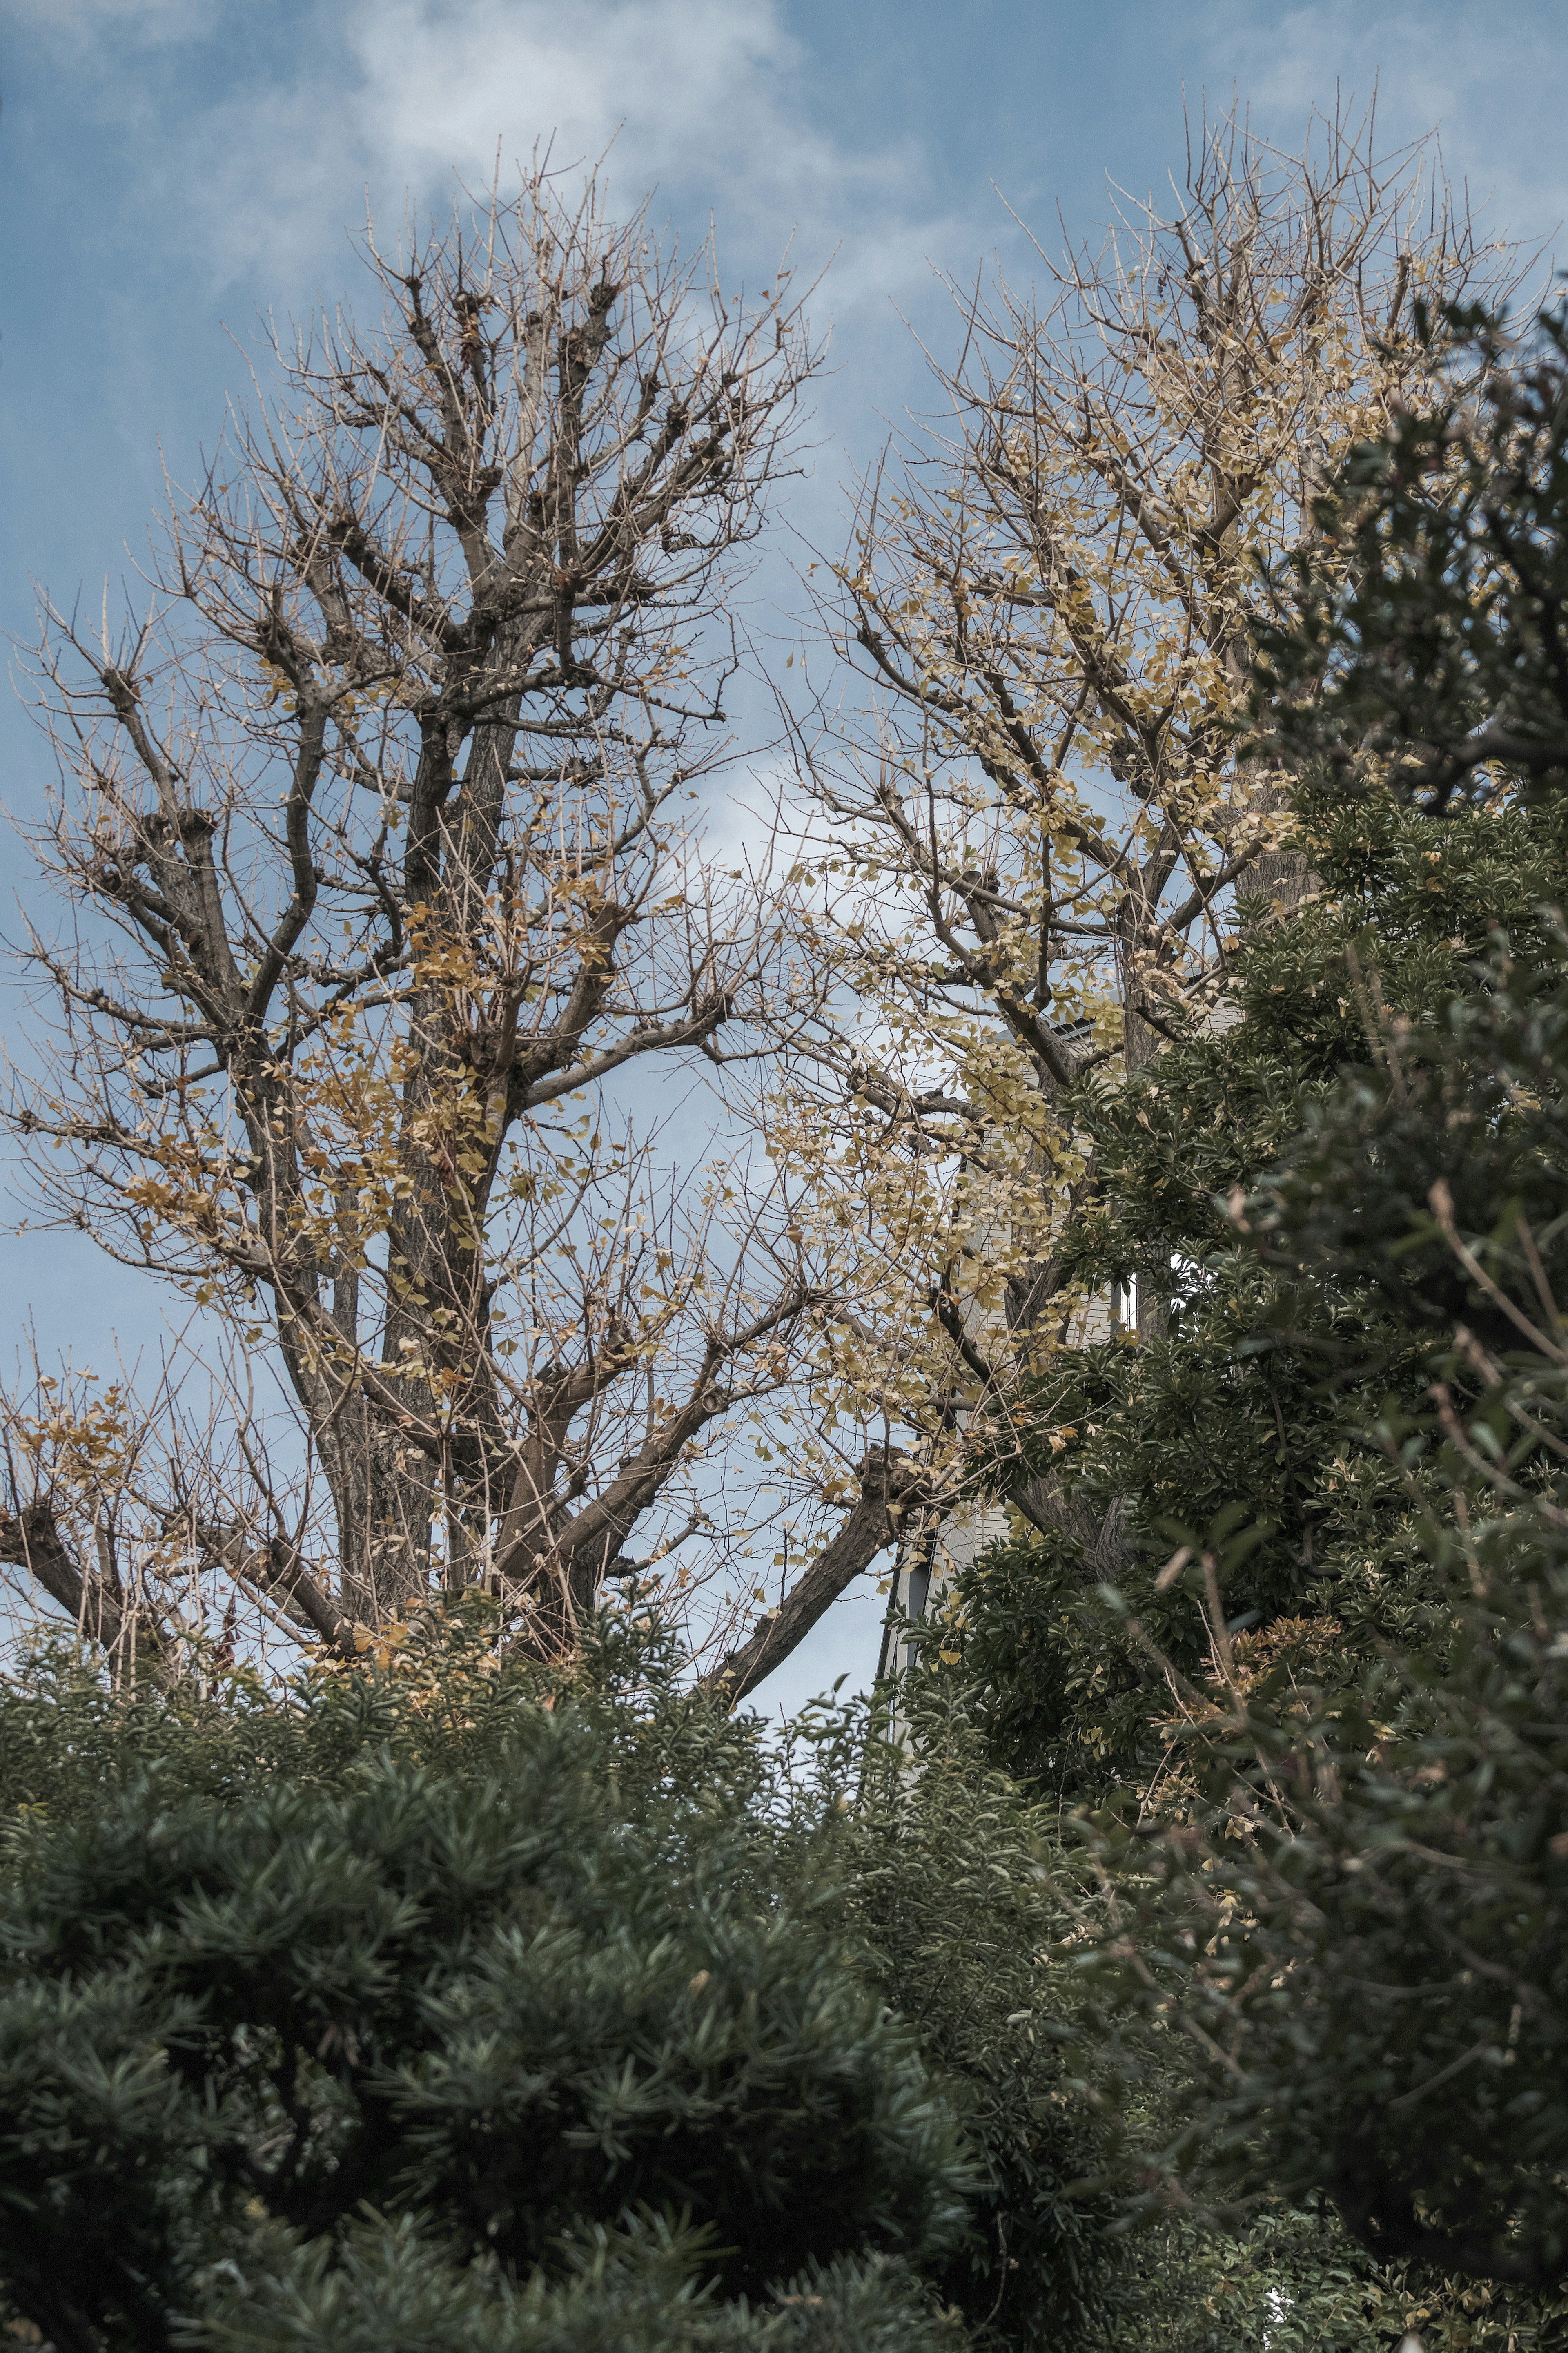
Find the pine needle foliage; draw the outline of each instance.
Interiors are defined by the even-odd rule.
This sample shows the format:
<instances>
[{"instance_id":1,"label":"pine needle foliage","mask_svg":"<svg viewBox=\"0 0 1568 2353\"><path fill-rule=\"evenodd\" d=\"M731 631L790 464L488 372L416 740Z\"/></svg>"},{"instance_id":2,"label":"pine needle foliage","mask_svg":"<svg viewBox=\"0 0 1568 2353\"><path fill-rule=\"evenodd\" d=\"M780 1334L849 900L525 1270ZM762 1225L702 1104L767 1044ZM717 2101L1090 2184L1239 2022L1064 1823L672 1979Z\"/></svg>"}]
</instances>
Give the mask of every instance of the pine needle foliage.
<instances>
[{"instance_id":1,"label":"pine needle foliage","mask_svg":"<svg viewBox=\"0 0 1568 2353\"><path fill-rule=\"evenodd\" d=\"M395 2224L374 2218L351 2231L332 2262L319 2241L305 2258L261 2241L247 2270L232 2263L213 2283L199 2343L220 2353L385 2353L388 2348L417 2347L420 2353L956 2353L965 2339L956 2318L923 2308L909 2277L897 2264L847 2263L810 2267L798 2281L760 2305L719 2297L700 2280L711 2250L703 2236L642 2224L614 2232L599 2229L565 2246L558 2277L535 2273L521 2289L473 2271L457 2277L444 2253L404 2217Z\"/></svg>"}]
</instances>

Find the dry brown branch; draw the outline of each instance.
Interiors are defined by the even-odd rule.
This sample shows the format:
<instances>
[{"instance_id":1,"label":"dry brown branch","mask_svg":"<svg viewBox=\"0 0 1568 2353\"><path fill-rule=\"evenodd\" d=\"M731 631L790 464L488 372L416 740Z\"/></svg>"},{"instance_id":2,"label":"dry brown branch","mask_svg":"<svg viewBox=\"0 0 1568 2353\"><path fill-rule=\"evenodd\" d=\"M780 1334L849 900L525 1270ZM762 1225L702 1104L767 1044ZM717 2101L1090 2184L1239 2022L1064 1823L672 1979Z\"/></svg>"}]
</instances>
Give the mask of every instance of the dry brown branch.
<instances>
[{"instance_id":1,"label":"dry brown branch","mask_svg":"<svg viewBox=\"0 0 1568 2353\"><path fill-rule=\"evenodd\" d=\"M722 1693L732 1705L739 1704L795 1645L880 1552L898 1543L902 1520L929 1496L930 1474L889 1448L869 1452L858 1472L858 1497L836 1535L776 1609L763 1613L749 1638L703 1677L706 1685Z\"/></svg>"}]
</instances>

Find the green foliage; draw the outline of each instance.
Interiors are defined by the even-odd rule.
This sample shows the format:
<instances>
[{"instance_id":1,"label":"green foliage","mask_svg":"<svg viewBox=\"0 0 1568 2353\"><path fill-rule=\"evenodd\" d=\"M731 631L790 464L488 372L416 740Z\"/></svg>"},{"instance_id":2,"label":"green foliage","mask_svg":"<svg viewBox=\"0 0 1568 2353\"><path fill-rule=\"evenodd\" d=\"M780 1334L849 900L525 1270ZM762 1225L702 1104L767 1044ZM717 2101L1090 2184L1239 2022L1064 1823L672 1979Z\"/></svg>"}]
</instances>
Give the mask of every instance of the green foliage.
<instances>
[{"instance_id":1,"label":"green foliage","mask_svg":"<svg viewBox=\"0 0 1568 2353\"><path fill-rule=\"evenodd\" d=\"M964 2340L955 2317L932 2311L907 2273L886 2260L809 2267L799 2281L758 2304L719 2299L700 2279L712 2263L703 2236L637 2222L618 2232L596 2231L565 2244L557 2277L536 2273L518 2287L486 2265L456 2274L448 2256L405 2216L395 2223L375 2217L352 2227L332 2254L320 2239L306 2249L277 2233L259 2233L239 2260L231 2258L211 2275L197 2343L215 2353L386 2353L404 2347L423 2353L952 2353Z\"/></svg>"},{"instance_id":2,"label":"green foliage","mask_svg":"<svg viewBox=\"0 0 1568 2353\"><path fill-rule=\"evenodd\" d=\"M1440 812L1457 793L1490 794L1500 783L1522 783L1533 793L1561 790L1568 772L1568 308L1541 315L1522 343L1484 309L1448 309L1426 322L1437 396L1398 419L1386 438L1357 448L1329 494L1316 503L1320 543L1307 543L1274 583L1274 611L1260 638L1260 691L1267 733L1295 759L1325 754L1345 773L1392 761L1394 785Z\"/></svg>"},{"instance_id":3,"label":"green foliage","mask_svg":"<svg viewBox=\"0 0 1568 2353\"><path fill-rule=\"evenodd\" d=\"M570 1680L496 1651L495 1630L468 1610L416 1618L360 1670L320 1666L279 1696L238 1679L222 1704L164 1690L115 1697L68 1654L47 1658L0 1700L0 1798L7 1827L0 1909L0 2297L61 2345L787 2346L934 2348L977 2324L1020 2348L1089 2339L1113 2310L1121 2255L1079 2179L1099 2169L1099 2127L1068 2077L1046 1988L1072 1982L1047 1956L1062 1925L1044 1825L952 1725L919 1775L899 1769L858 1708L827 1706L783 1746L681 1683L679 1657L656 1630L605 1627Z\"/></svg>"},{"instance_id":4,"label":"green foliage","mask_svg":"<svg viewBox=\"0 0 1568 2353\"><path fill-rule=\"evenodd\" d=\"M1371 1057L1308 1107L1303 1131L1237 1220L1245 1249L1304 1302L1359 1303L1369 1324L1354 1355L1385 1380L1403 1344L1426 1378L1390 1388L1375 1415L1344 1389L1334 1401L1347 1440L1369 1440L1402 1488L1425 1567L1420 1616L1342 1674L1237 1660L1209 1607L1208 1702L1191 1705L1182 1746L1202 1803L1125 1875L1126 1927L1142 1961L1110 1964L1120 1998L1175 2013L1193 2036L1204 2094L1173 2153L1234 2182L1325 2188L1368 2248L1481 2276L1546 2286L1568 2276L1568 2040L1563 2030L1568 1941L1568 1446L1567 1442L1568 1141L1563 1090L1568 1007L1552 699L1561 684L1554 582L1563 564L1564 374L1560 327L1548 324L1539 366L1488 385L1476 417L1405 425L1350 470L1361 575L1331 629L1311 602L1288 650L1318 648L1321 693L1282 712L1281 732L1342 754L1344 729L1437 807L1488 759L1493 806L1510 801L1553 852L1533 923L1501 910L1465 988L1425 1005L1383 988L1367 1021ZM1421 448L1454 453L1453 478L1415 491ZM1451 863L1455 829L1432 828L1435 863ZM1128 1852L1124 1826L1101 1822L1103 1853Z\"/></svg>"},{"instance_id":5,"label":"green foliage","mask_svg":"<svg viewBox=\"0 0 1568 2353\"><path fill-rule=\"evenodd\" d=\"M1365 1283L1388 1322L1423 1342L1428 1386L1415 1399L1388 1399L1368 1436L1405 1491L1426 1571L1419 1620L1344 1676L1221 1659L1181 1744L1209 1810L1160 1847L1129 1913L1158 1987L1226 2063L1209 2081L1181 2154L1243 2182L1265 2176L1290 2194L1321 2184L1369 2246L1476 2275L1550 2284L1568 2274L1568 2042L1563 2031L1568 1924L1568 1501L1563 1250L1566 1155L1562 1082L1568 1008L1562 950L1549 941L1526 960L1501 943L1471 992L1425 1029L1386 1029L1382 1080L1348 1079L1247 1210L1251 1242L1263 1263L1289 1262L1303 1287Z\"/></svg>"},{"instance_id":6,"label":"green foliage","mask_svg":"<svg viewBox=\"0 0 1568 2353\"><path fill-rule=\"evenodd\" d=\"M659 1679L642 1700L595 1690L489 1699L481 1672L445 1679L445 1727L431 1725L417 1674L324 1676L270 1710L256 1698L229 1716L143 1703L124 1726L142 1756L90 1809L83 1778L51 1806L36 1767L63 1746L80 1767L119 1730L98 1694L59 1683L0 1704L22 1717L5 1743L12 1802L34 1768L0 1908L0 2278L16 2308L60 2343L162 2344L264 2223L299 2243L299 2279L337 2279L342 2245L368 2210L419 2267L441 2260L478 2295L553 2275L562 2236L645 2211L689 2215L725 2298L757 2295L815 2263L886 2253L940 2263L963 2239L969 2180L946 2099L841 1926L820 1841L783 1835L763 1802L769 1777L754 1735Z\"/></svg>"},{"instance_id":7,"label":"green foliage","mask_svg":"<svg viewBox=\"0 0 1568 2353\"><path fill-rule=\"evenodd\" d=\"M1553 929L1536 912L1559 886L1566 844L1560 809L1464 811L1441 830L1382 797L1349 804L1321 787L1303 791L1301 821L1319 889L1294 917L1250 924L1233 959L1230 1002L1239 1018L1220 1035L1188 1035L1122 1090L1087 1094L1082 1116L1097 1154L1099 1189L1071 1240L1072 1270L1092 1285L1133 1276L1167 1298L1167 1336L1062 1354L995 1440L999 1477L1049 1476L1124 1520L1129 1553L1111 1612L1069 1535L1028 1533L988 1554L959 1585L958 1673L997 1760L1067 1803L1097 1802L1121 1783L1146 1788L1165 1765L1173 1691L1161 1659L1192 1680L1209 1672L1212 1633L1184 1591L1158 1589L1158 1571L1180 1543L1223 1553L1227 1620L1255 1658L1290 1658L1332 1679L1383 1646L1417 1640L1434 1598L1415 1504L1398 1467L1360 1438L1390 1399L1425 1401L1431 1344L1455 1298L1446 1252L1411 1261L1395 1216L1385 1251L1310 1271L1237 1229L1229 1203L1256 1186L1297 1136L1328 1116L1364 1125L1375 1103L1428 1153L1434 1111L1413 1080L1401 1109L1379 1064L1382 1023L1462 1025L1492 1001L1489 944L1504 923L1519 955L1552 954ZM1462 1123L1444 1129L1457 1196L1495 1202L1500 1177ZM1364 1241L1387 1164L1376 1155L1333 1197ZM1419 1271L1431 1295L1413 1320L1404 1293ZM1528 1141L1550 1186L1542 1111ZM1314 1215L1330 1214L1321 1176Z\"/></svg>"},{"instance_id":8,"label":"green foliage","mask_svg":"<svg viewBox=\"0 0 1568 2353\"><path fill-rule=\"evenodd\" d=\"M382 1756L413 1767L437 1767L459 1778L493 1769L523 1724L562 1714L603 1741L616 1787L639 1806L662 1792L672 1803L746 1812L772 1788L775 1773L753 1718L729 1714L680 1687L686 1661L676 1639L655 1620L606 1617L589 1627L574 1661L543 1662L514 1645L492 1605L467 1597L425 1606L374 1635L356 1667L324 1649L310 1655L297 1678L270 1685L243 1667L218 1679L208 1695L187 1681L113 1686L93 1654L67 1641L40 1642L0 1694L0 1810L19 1831L45 1819L60 1824L95 1820L108 1796L139 1785L153 1767L180 1795L227 1805L275 1777L328 1792Z\"/></svg>"},{"instance_id":9,"label":"green foliage","mask_svg":"<svg viewBox=\"0 0 1568 2353\"><path fill-rule=\"evenodd\" d=\"M1512 2293L1489 2283L1472 2283L1407 2263L1383 2263L1348 2236L1326 2200L1307 2208L1270 2201L1238 2229L1167 2218L1151 2226L1139 2241L1139 2259L1150 2289L1131 2341L1158 2353L1384 2353L1409 2332L1431 2353L1558 2353L1568 2341L1568 2297Z\"/></svg>"},{"instance_id":10,"label":"green foliage","mask_svg":"<svg viewBox=\"0 0 1568 2353\"><path fill-rule=\"evenodd\" d=\"M873 1952L879 1979L953 2084L981 2176L972 2235L937 2275L942 2294L1016 2346L1037 2348L1115 2334L1126 2319L1127 2284L1108 2235L1117 2212L1111 2199L1085 2187L1103 2168L1102 2135L1091 2105L1073 2088L1062 2058L1082 1996L1072 1966L1058 1951L1072 1925L1055 1808L1029 1802L987 1765L977 1732L942 1681L924 1678L908 1691L904 1748L868 1747L855 1804L838 1818L854 1864L844 1879L853 1924Z\"/></svg>"},{"instance_id":11,"label":"green foliage","mask_svg":"<svg viewBox=\"0 0 1568 2353\"><path fill-rule=\"evenodd\" d=\"M1197 2043L1203 2093L1174 2154L1246 2189L1264 2179L1289 2196L1321 2185L1371 2248L1484 2277L1550 2284L1568 2271L1563 2172L1568 2147L1568 2071L1562 2022L1568 1981L1568 1713L1563 1683L1565 1611L1552 1559L1529 1546L1508 1569L1522 1531L1486 1526L1471 1519L1477 1592L1457 1579L1441 1646L1395 1652L1337 1693L1274 1672L1249 1688L1241 1677L1184 1743L1209 1807L1123 1872L1123 1924L1148 1971L1133 1993L1117 1964L1118 1992L1163 2010L1173 1996ZM1103 1857L1125 1854L1124 1827L1101 1822Z\"/></svg>"},{"instance_id":12,"label":"green foliage","mask_svg":"<svg viewBox=\"0 0 1568 2353\"><path fill-rule=\"evenodd\" d=\"M1091 1700L1114 1699L1090 1845L1119 1915L1087 1967L1102 1990L1100 2080L1121 2035L1128 2098L1157 2124L1155 2088L1187 2053L1163 2159L1200 2204L1267 2195L1295 2208L1325 2191L1374 2266L1402 2265L1450 2341L1561 2340L1568 2245L1568 934L1563 923L1568 658L1561 631L1568 385L1561 321L1543 324L1534 355L1353 459L1323 518L1354 550L1348 591L1303 563L1297 614L1269 638L1276 737L1325 765L1302 796L1320 897L1293 920L1254 924L1237 963L1241 1025L1221 1039L1184 1041L1091 1119L1105 1188L1079 1243L1086 1273L1171 1266L1171 1337L1154 1347L1090 1353L1041 1386L1025 1460L1125 1504L1138 1557L1107 1604L1122 1646ZM1026 1549L969 1580L963 1663L998 1743L1029 1739L987 1594L1026 1609ZM1039 1578L1043 1625L1068 1660L1086 1655L1091 1609L1068 1605L1060 1546ZM1490 322L1452 321L1490 365L1502 350ZM1154 2168L1148 2203L1163 2211L1172 2177Z\"/></svg>"}]
</instances>

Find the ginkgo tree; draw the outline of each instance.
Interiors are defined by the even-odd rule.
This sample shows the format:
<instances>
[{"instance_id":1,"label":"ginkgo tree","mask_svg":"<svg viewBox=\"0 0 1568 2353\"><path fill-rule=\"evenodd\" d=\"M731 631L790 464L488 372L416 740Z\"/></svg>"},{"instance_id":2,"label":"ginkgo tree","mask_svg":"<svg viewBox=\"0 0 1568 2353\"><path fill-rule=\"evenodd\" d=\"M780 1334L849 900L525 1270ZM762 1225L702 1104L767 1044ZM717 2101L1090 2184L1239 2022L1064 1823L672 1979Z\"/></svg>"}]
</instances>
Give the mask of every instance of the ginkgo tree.
<instances>
[{"instance_id":1,"label":"ginkgo tree","mask_svg":"<svg viewBox=\"0 0 1568 2353\"><path fill-rule=\"evenodd\" d=\"M121 628L50 609L38 676L60 782L40 850L66 921L36 920L29 956L53 1055L19 1073L11 1110L47 1210L195 1301L211 1410L171 1373L158 1399L52 1383L10 1409L12 1492L0 1555L120 1657L168 1662L213 1602L344 1651L437 1583L500 1595L537 1645L563 1645L609 1580L650 1568L712 1517L703 1450L726 1418L816 1377L837 1276L813 1261L780 1169L700 1140L723 1134L726 1062L767 1050L821 989L781 948L787 902L765 838L720 862L700 849L700 802L729 750L724 697L737 665L733 583L790 456L816 347L786 269L749 301L724 292L710 249L683 262L640 214L616 225L601 191L537 169L521 191L363 254L381 319L363 332L343 312L285 343L193 492L174 494L142 606ZM886 1542L887 1451L839 1482L850 1554Z\"/></svg>"},{"instance_id":2,"label":"ginkgo tree","mask_svg":"<svg viewBox=\"0 0 1568 2353\"><path fill-rule=\"evenodd\" d=\"M1173 204L1126 202L1104 248L1039 254L1042 289L951 282L958 358L931 363L938 413L892 443L860 487L847 554L812 566L823 649L795 712L800 771L816 814L804 856L824 950L854 982L851 1018L840 993L794 1060L796 1159L811 1151L874 1212L888 1277L879 1323L859 1318L852 1341L870 1388L892 1387L919 1436L933 1522L962 1486L964 1429L1083 1322L1085 1300L1062 1273L1061 1241L1098 1181L1068 1092L1089 1071L1131 1071L1223 1010L1239 904L1283 911L1309 888L1282 776L1243 749L1251 620L1264 594L1259 559L1283 557L1312 533L1311 501L1352 442L1429 395L1416 306L1513 281L1519 257L1479 241L1427 144L1380 157L1373 116L1315 121L1299 155L1273 150L1236 112L1195 128ZM1016 1497L1032 1518L1075 1518L1071 1501L1037 1477ZM1119 1540L1114 1515L1074 1530L1106 1567ZM1156 1332L1162 1305L1152 1282L1122 1323Z\"/></svg>"}]
</instances>

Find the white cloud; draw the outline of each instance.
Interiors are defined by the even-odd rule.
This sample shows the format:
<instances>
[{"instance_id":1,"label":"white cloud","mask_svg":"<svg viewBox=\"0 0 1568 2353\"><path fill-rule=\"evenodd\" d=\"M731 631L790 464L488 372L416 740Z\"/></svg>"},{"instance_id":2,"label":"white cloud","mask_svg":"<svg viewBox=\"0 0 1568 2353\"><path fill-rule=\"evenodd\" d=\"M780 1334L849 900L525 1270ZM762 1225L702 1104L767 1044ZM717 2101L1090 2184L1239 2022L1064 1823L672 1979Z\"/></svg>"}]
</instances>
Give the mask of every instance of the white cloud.
<instances>
[{"instance_id":1,"label":"white cloud","mask_svg":"<svg viewBox=\"0 0 1568 2353\"><path fill-rule=\"evenodd\" d=\"M215 287L248 278L287 302L310 283L339 280L342 230L361 221L367 192L378 214L395 217L410 196L426 211L489 184L500 153L503 186L543 142L560 164L592 164L607 150L611 191L624 209L656 184L672 213L699 228L717 211L725 268L769 270L794 230L812 263L843 251L833 290L841 310L909 283L943 225L932 219L918 151L900 139L849 150L812 122L809 62L787 31L779 0L307 0L288 35L267 46L268 79L222 70L233 8L221 0L24 0L35 36L72 47L74 68L117 124L136 212L178 237ZM192 52L187 70L170 57L184 42Z\"/></svg>"},{"instance_id":2,"label":"white cloud","mask_svg":"<svg viewBox=\"0 0 1568 2353\"><path fill-rule=\"evenodd\" d=\"M611 149L606 171L624 205L655 184L684 210L718 206L727 258L738 243L768 269L793 230L800 229L821 259L831 246L848 244L851 269L868 243L875 249L879 290L910 269L910 216L925 211L918 154L894 146L848 153L811 124L805 56L786 31L778 0L595 0L566 11L547 0L357 0L347 34L361 79L354 101L359 142L382 179L437 193L449 188L454 170L470 185L488 181L500 152L503 177L545 138L561 164L591 163ZM836 271L836 293L858 293L849 272Z\"/></svg>"},{"instance_id":3,"label":"white cloud","mask_svg":"<svg viewBox=\"0 0 1568 2353\"><path fill-rule=\"evenodd\" d=\"M349 15L349 41L364 79L356 103L363 137L415 171L489 173L500 140L509 163L552 129L560 159L594 158L618 133L619 169L642 176L706 176L746 155L766 169L781 149L822 148L789 119L786 81L796 58L774 6L724 0L610 0L564 12L547 0L473 0L459 8L434 0L363 0Z\"/></svg>"}]
</instances>

